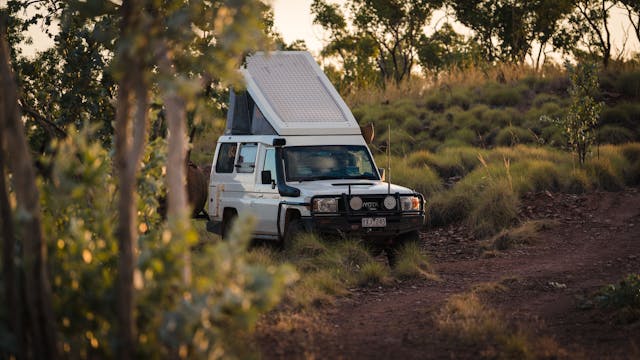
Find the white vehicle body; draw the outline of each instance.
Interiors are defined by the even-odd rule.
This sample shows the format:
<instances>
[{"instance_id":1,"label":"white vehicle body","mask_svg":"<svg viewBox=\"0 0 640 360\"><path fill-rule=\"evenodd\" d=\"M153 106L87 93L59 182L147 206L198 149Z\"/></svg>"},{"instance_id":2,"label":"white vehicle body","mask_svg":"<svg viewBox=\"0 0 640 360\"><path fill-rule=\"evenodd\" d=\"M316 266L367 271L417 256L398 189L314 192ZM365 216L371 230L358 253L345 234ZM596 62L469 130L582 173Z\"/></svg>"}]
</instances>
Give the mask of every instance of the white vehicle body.
<instances>
[{"instance_id":1,"label":"white vehicle body","mask_svg":"<svg viewBox=\"0 0 640 360\"><path fill-rule=\"evenodd\" d=\"M232 218L243 212L251 213L258 219L254 234L256 238L280 240L286 235L293 221L304 224L305 229L328 233L356 233L364 237L388 239L420 228L424 221L424 202L422 196L407 188L384 182L353 115L308 52L277 52L268 54L259 53L249 58L246 67L241 70L247 83L247 92L239 95L232 93L226 133L218 139L211 172L208 203L209 229L224 234Z\"/></svg>"}]
</instances>

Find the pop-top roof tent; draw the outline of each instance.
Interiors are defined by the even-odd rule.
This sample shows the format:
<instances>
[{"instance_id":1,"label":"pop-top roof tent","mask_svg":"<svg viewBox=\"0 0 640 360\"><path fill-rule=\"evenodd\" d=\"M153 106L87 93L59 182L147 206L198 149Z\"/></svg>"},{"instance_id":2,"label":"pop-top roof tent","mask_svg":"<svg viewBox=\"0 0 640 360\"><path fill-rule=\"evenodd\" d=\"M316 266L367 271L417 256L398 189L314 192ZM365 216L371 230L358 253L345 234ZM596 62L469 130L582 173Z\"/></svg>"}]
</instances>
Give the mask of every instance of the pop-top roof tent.
<instances>
[{"instance_id":1,"label":"pop-top roof tent","mask_svg":"<svg viewBox=\"0 0 640 360\"><path fill-rule=\"evenodd\" d=\"M305 51L283 51L266 53L259 52L247 58L246 66L240 70L246 82L246 92L231 92L226 132L227 134L280 135L349 135L361 134L360 128L352 113L311 55Z\"/></svg>"}]
</instances>

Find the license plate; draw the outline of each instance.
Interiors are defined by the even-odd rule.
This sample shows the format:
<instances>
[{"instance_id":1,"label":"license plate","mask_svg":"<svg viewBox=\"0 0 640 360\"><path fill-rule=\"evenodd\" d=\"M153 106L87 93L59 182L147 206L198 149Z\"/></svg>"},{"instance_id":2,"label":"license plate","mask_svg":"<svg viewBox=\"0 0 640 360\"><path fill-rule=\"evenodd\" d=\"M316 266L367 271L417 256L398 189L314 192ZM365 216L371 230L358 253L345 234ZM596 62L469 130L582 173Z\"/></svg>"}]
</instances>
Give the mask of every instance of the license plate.
<instances>
[{"instance_id":1,"label":"license plate","mask_svg":"<svg viewBox=\"0 0 640 360\"><path fill-rule=\"evenodd\" d=\"M362 227L386 227L386 218L382 217L380 218L362 218Z\"/></svg>"}]
</instances>

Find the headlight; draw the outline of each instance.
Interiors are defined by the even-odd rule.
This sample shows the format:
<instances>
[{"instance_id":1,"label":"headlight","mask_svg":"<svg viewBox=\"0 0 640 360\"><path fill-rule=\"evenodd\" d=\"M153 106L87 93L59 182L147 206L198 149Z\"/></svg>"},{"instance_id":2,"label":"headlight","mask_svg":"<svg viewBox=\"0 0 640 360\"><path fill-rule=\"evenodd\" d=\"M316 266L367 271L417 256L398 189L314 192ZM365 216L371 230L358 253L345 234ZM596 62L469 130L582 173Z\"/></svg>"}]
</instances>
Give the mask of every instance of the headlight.
<instances>
[{"instance_id":1,"label":"headlight","mask_svg":"<svg viewBox=\"0 0 640 360\"><path fill-rule=\"evenodd\" d=\"M415 196L412 196L408 197L401 197L401 210L404 211L409 211L420 210L420 198Z\"/></svg>"},{"instance_id":2,"label":"headlight","mask_svg":"<svg viewBox=\"0 0 640 360\"><path fill-rule=\"evenodd\" d=\"M338 210L338 202L336 198L318 198L313 200L313 212L336 213Z\"/></svg>"},{"instance_id":3,"label":"headlight","mask_svg":"<svg viewBox=\"0 0 640 360\"><path fill-rule=\"evenodd\" d=\"M390 210L395 209L397 204L396 199L394 196L389 195L387 196L386 196L383 202L384 206L387 210Z\"/></svg>"},{"instance_id":4,"label":"headlight","mask_svg":"<svg viewBox=\"0 0 640 360\"><path fill-rule=\"evenodd\" d=\"M351 209L357 211L361 209L363 205L363 203L362 198L358 197L359 196L355 196L350 199L349 204Z\"/></svg>"}]
</instances>

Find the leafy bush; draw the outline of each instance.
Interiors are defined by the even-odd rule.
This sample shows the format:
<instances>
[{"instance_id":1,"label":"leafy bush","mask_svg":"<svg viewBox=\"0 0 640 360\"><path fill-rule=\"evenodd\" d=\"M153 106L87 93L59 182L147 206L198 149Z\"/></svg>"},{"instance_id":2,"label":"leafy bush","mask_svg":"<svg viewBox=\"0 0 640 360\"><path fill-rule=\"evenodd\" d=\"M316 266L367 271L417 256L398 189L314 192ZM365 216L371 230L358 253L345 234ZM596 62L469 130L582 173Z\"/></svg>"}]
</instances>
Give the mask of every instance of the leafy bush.
<instances>
[{"instance_id":1,"label":"leafy bush","mask_svg":"<svg viewBox=\"0 0 640 360\"><path fill-rule=\"evenodd\" d=\"M517 193L521 194L530 191L542 191L547 190L552 191L556 191L560 189L561 181L561 175L557 165L547 160L523 160L513 165L511 170L515 188Z\"/></svg>"},{"instance_id":2,"label":"leafy bush","mask_svg":"<svg viewBox=\"0 0 640 360\"><path fill-rule=\"evenodd\" d=\"M139 236L137 247L138 259L134 279L136 295L136 320L139 338L138 356L146 358L152 355L168 357L181 351L192 357L208 357L218 353L231 357L247 357L249 348L241 340L253 327L259 314L272 308L279 300L285 286L295 280L295 274L289 266L263 266L245 258L253 220L245 217L242 230L235 228L229 240L224 242L203 242L190 256L191 282L184 281L185 251L198 242L196 231L186 229L183 239L170 232L157 213L158 195L163 193L162 168L164 164L164 143L160 141L148 145L138 183L139 200L137 206L140 221L137 225ZM40 182L44 232L52 239L49 251L55 312L62 337L65 356L92 357L113 357L118 338L115 322L117 240L114 236L116 186L111 170L109 154L100 144L93 142L92 129L86 125L81 131L69 131L71 136L54 144L55 157L43 160L52 167L52 179Z\"/></svg>"},{"instance_id":3,"label":"leafy bush","mask_svg":"<svg viewBox=\"0 0 640 360\"><path fill-rule=\"evenodd\" d=\"M394 157L391 161L391 182L408 187L417 191L428 197L442 188L442 184L441 180L435 172L428 166L417 167L411 164L410 160L404 159L399 159ZM382 163L386 164L386 161Z\"/></svg>"},{"instance_id":4,"label":"leafy bush","mask_svg":"<svg viewBox=\"0 0 640 360\"><path fill-rule=\"evenodd\" d=\"M607 159L600 159L593 159L589 162L587 164L586 168L587 172L597 188L609 191L616 191L621 189L625 186L621 175L616 172L611 162Z\"/></svg>"},{"instance_id":5,"label":"leafy bush","mask_svg":"<svg viewBox=\"0 0 640 360\"><path fill-rule=\"evenodd\" d=\"M535 143L536 141L534 134L530 130L521 128L516 126L509 126L500 130L497 135L495 139L495 144L499 146L513 146L518 144L522 144Z\"/></svg>"},{"instance_id":6,"label":"leafy bush","mask_svg":"<svg viewBox=\"0 0 640 360\"><path fill-rule=\"evenodd\" d=\"M512 114L508 111L500 109L489 109L483 113L483 120L491 124L491 127L502 127L510 125L513 121Z\"/></svg>"},{"instance_id":7,"label":"leafy bush","mask_svg":"<svg viewBox=\"0 0 640 360\"><path fill-rule=\"evenodd\" d=\"M628 98L635 99L640 99L640 71L631 71L633 72L622 73L618 78L616 84L617 90L624 96Z\"/></svg>"},{"instance_id":8,"label":"leafy bush","mask_svg":"<svg viewBox=\"0 0 640 360\"><path fill-rule=\"evenodd\" d=\"M619 282L617 285L613 284L606 286L597 293L595 299L600 306L613 309L617 311L617 319L628 324L640 320L640 274L630 274Z\"/></svg>"},{"instance_id":9,"label":"leafy bush","mask_svg":"<svg viewBox=\"0 0 640 360\"><path fill-rule=\"evenodd\" d=\"M628 142L634 140L634 135L631 131L624 127L615 125L606 125L599 128L596 133L596 138L599 144L620 144Z\"/></svg>"},{"instance_id":10,"label":"leafy bush","mask_svg":"<svg viewBox=\"0 0 640 360\"><path fill-rule=\"evenodd\" d=\"M485 87L485 95L487 100L490 105L498 107L503 106L513 106L517 105L524 100L520 89L507 86L501 86L493 85Z\"/></svg>"},{"instance_id":11,"label":"leafy bush","mask_svg":"<svg viewBox=\"0 0 640 360\"><path fill-rule=\"evenodd\" d=\"M564 178L562 186L563 191L575 194L583 193L592 189L592 183L586 170L581 168L574 168L568 172Z\"/></svg>"}]
</instances>

